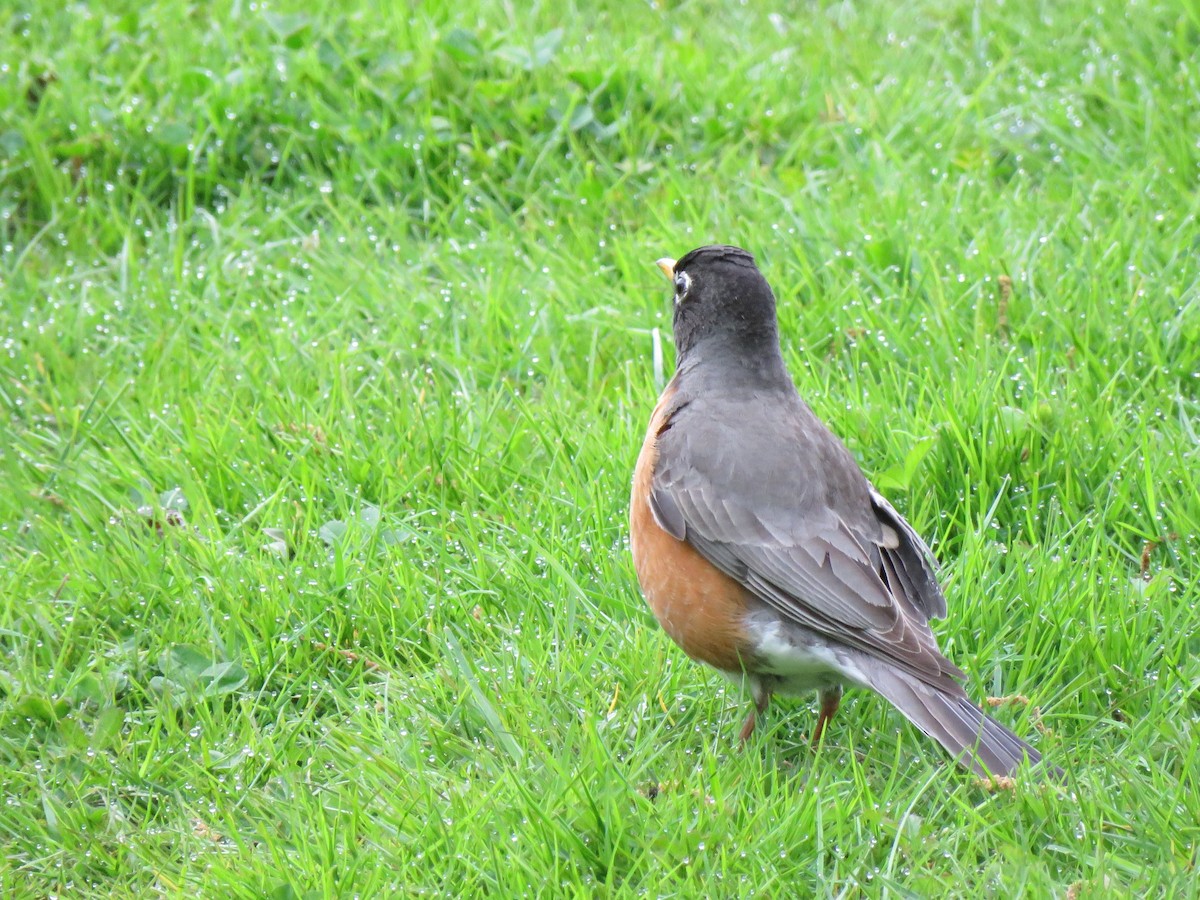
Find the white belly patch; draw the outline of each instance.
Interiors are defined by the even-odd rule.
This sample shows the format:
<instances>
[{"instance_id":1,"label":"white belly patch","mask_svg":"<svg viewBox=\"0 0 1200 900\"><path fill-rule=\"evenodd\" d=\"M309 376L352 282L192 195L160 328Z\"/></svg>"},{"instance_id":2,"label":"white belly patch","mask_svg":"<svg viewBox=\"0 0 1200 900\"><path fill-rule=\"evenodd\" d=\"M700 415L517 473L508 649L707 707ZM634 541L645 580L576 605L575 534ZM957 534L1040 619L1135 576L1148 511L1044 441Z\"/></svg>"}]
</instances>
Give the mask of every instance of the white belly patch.
<instances>
[{"instance_id":1,"label":"white belly patch","mask_svg":"<svg viewBox=\"0 0 1200 900\"><path fill-rule=\"evenodd\" d=\"M758 611L745 618L747 630L754 640L755 669L760 673L773 675L779 679L778 692L800 694L837 685L867 685L867 681L849 653L844 652L805 630L790 626L772 611Z\"/></svg>"}]
</instances>

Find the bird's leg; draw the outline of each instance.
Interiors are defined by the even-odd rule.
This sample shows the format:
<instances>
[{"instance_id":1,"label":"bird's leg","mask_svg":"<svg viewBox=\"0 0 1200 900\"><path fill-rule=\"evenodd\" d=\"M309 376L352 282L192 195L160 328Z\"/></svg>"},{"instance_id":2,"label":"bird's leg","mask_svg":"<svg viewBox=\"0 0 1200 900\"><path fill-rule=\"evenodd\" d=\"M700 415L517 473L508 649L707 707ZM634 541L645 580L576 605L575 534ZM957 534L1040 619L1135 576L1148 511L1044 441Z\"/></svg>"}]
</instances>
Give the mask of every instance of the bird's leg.
<instances>
[{"instance_id":1,"label":"bird's leg","mask_svg":"<svg viewBox=\"0 0 1200 900\"><path fill-rule=\"evenodd\" d=\"M744 746L747 741L755 730L757 715L764 713L768 705L771 694L768 689L753 690L754 698L754 707L750 710L739 735L739 744Z\"/></svg>"},{"instance_id":2,"label":"bird's leg","mask_svg":"<svg viewBox=\"0 0 1200 900\"><path fill-rule=\"evenodd\" d=\"M813 747L818 747L826 725L831 721L839 706L843 693L842 685L837 685L820 691L819 695L821 704L818 720L810 741Z\"/></svg>"}]
</instances>

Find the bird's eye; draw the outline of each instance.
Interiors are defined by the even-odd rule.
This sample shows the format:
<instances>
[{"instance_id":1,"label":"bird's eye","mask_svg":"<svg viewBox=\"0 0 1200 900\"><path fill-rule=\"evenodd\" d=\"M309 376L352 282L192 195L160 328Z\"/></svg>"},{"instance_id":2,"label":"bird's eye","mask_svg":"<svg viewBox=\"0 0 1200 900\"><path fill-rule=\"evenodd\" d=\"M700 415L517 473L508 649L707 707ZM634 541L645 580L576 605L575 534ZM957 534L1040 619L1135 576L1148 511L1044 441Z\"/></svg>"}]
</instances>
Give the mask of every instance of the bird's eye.
<instances>
[{"instance_id":1,"label":"bird's eye","mask_svg":"<svg viewBox=\"0 0 1200 900\"><path fill-rule=\"evenodd\" d=\"M677 303L681 302L685 299L691 284L690 277L685 273L679 273L675 279L675 286L676 290L675 301Z\"/></svg>"}]
</instances>

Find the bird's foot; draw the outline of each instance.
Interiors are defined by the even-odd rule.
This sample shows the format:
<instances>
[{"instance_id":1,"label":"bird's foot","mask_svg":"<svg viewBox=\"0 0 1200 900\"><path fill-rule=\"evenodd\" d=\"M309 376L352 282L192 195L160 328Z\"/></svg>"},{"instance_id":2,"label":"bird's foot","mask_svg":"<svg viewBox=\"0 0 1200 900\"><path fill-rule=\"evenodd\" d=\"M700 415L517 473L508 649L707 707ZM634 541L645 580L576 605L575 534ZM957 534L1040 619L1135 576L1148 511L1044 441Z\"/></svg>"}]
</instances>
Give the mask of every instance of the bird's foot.
<instances>
[{"instance_id":1,"label":"bird's foot","mask_svg":"<svg viewBox=\"0 0 1200 900\"><path fill-rule=\"evenodd\" d=\"M826 726L832 719L839 707L843 692L843 688L839 685L819 692L821 706L818 720L812 735L811 744L814 748L819 745Z\"/></svg>"},{"instance_id":2,"label":"bird's foot","mask_svg":"<svg viewBox=\"0 0 1200 900\"><path fill-rule=\"evenodd\" d=\"M756 697L754 706L750 711L739 734L739 745L743 747L755 730L758 715L766 711L770 698L770 692L764 691L761 697Z\"/></svg>"}]
</instances>

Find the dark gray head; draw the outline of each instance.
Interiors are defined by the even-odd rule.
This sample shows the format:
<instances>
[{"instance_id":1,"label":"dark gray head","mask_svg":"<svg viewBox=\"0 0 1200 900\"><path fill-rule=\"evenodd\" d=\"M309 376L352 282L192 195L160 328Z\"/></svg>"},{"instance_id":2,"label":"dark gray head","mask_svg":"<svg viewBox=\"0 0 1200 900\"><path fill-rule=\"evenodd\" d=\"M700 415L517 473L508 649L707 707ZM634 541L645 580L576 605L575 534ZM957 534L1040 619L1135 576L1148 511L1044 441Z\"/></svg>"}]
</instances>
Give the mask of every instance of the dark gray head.
<instances>
[{"instance_id":1,"label":"dark gray head","mask_svg":"<svg viewBox=\"0 0 1200 900\"><path fill-rule=\"evenodd\" d=\"M779 358L775 298L768 283L756 267L753 256L743 249L731 246L713 245L697 248L678 260L662 259L656 261L659 267L675 284L673 327L678 363L696 352L739 357L748 362L762 357Z\"/></svg>"}]
</instances>

